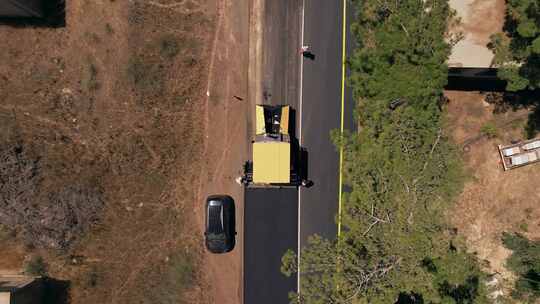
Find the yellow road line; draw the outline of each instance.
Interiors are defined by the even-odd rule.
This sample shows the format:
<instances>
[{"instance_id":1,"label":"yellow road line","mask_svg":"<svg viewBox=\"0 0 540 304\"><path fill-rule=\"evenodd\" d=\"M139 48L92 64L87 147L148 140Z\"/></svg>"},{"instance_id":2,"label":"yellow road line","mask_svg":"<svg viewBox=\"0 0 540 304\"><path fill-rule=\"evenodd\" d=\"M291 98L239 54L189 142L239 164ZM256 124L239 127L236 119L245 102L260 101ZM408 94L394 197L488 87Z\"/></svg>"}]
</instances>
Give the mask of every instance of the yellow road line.
<instances>
[{"instance_id":1,"label":"yellow road line","mask_svg":"<svg viewBox=\"0 0 540 304\"><path fill-rule=\"evenodd\" d=\"M344 112L345 96L345 92L346 50L346 32L347 10L346 0L343 0L343 14L342 37L342 70L341 93L341 110L340 133L341 138L344 132ZM338 210L338 239L341 235L342 206L342 199L343 177L343 147L341 144L339 154L339 171Z\"/></svg>"}]
</instances>

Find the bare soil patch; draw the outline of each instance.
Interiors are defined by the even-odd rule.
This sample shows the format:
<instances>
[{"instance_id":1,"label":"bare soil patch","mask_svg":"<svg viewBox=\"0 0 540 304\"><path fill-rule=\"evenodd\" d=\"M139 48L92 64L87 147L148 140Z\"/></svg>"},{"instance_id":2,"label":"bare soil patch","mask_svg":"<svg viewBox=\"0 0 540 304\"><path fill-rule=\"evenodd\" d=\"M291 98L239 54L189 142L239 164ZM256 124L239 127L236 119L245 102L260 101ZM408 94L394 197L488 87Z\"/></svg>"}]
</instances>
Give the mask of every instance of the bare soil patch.
<instances>
[{"instance_id":1,"label":"bare soil patch","mask_svg":"<svg viewBox=\"0 0 540 304\"><path fill-rule=\"evenodd\" d=\"M450 0L450 6L456 10L460 23L450 30L454 33L462 33L464 38L454 46L449 61L449 65L459 67L489 67L494 54L486 47L490 40L490 36L501 31L504 23L505 9L505 0Z\"/></svg>"},{"instance_id":2,"label":"bare soil patch","mask_svg":"<svg viewBox=\"0 0 540 304\"><path fill-rule=\"evenodd\" d=\"M206 88L211 48L217 15L217 0L193 1L68 1L66 28L0 27L0 34L8 43L0 56L0 123L2 144L18 143L39 160L43 182L40 188L43 195L34 203L43 204L48 194L71 184L96 186L103 190L104 206L99 221L67 248L56 250L25 244L22 248L20 235L0 240L0 269L21 269L26 255L43 255L52 278L70 281L70 303L210 303L204 289L204 279L200 266L204 254L198 219L194 221L193 210L201 204L197 199L205 138Z\"/></svg>"},{"instance_id":3,"label":"bare soil patch","mask_svg":"<svg viewBox=\"0 0 540 304\"><path fill-rule=\"evenodd\" d=\"M209 76L206 120L207 139L204 150L205 161L201 169L198 201L201 202L195 209L198 231L202 232L204 225L204 201L207 195L216 194L228 194L234 198L236 206L236 223L237 233L235 249L231 253L215 255L208 252L204 253L204 271L207 284L206 291L210 303L233 304L243 303L243 226L244 204L243 187L235 182L235 178L241 175L243 162L248 158L248 144L250 140L248 124L250 111L254 107L249 97L248 82L250 14L250 2L245 0L222 0L219 7L220 14L217 23L213 57Z\"/></svg>"},{"instance_id":4,"label":"bare soil patch","mask_svg":"<svg viewBox=\"0 0 540 304\"><path fill-rule=\"evenodd\" d=\"M456 142L461 144L480 135L482 126L489 123L495 126L497 133L495 138L482 137L468 145L468 151L463 155L470 178L450 215L451 221L458 229L458 233L465 237L469 250L485 261L484 267L488 272L500 274L507 287L511 286L514 275L505 268L505 261L511 252L504 247L501 240L502 233L515 231L534 239L540 238L540 190L537 185L540 178L539 164L535 164L504 172L501 163L496 144L507 144L512 140L524 138L524 129L529 111L525 109L493 114L494 106L484 102L485 95L477 92L446 92L449 99L448 112L450 129Z\"/></svg>"}]
</instances>

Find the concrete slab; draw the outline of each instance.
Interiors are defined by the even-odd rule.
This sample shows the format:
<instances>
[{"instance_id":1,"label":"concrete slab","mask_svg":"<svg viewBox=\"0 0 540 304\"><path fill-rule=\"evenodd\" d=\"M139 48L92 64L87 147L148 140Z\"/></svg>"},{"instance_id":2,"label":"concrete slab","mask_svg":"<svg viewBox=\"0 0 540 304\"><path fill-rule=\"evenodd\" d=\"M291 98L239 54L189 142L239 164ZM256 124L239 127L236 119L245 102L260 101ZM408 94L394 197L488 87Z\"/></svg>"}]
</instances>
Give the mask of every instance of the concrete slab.
<instances>
[{"instance_id":1,"label":"concrete slab","mask_svg":"<svg viewBox=\"0 0 540 304\"><path fill-rule=\"evenodd\" d=\"M494 56L492 52L487 47L491 35L500 32L504 23L505 7L505 0L449 0L449 4L457 13L457 17L461 19L460 24L451 29L451 33L462 33L464 38L453 47L448 63L450 67L463 67L486 68L490 67Z\"/></svg>"}]
</instances>

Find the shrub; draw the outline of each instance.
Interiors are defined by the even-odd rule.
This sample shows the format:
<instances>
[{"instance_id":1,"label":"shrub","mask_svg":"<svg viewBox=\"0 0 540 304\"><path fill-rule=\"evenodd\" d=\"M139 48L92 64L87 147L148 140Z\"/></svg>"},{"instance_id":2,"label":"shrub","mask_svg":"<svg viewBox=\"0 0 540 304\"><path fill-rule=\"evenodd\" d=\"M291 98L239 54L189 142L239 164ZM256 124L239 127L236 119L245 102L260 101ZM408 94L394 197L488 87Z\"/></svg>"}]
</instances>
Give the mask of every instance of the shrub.
<instances>
[{"instance_id":1,"label":"shrub","mask_svg":"<svg viewBox=\"0 0 540 304\"><path fill-rule=\"evenodd\" d=\"M47 266L45 262L41 256L32 256L25 264L24 269L24 273L29 275L36 276L46 276L47 274Z\"/></svg>"},{"instance_id":2,"label":"shrub","mask_svg":"<svg viewBox=\"0 0 540 304\"><path fill-rule=\"evenodd\" d=\"M178 42L174 36L170 35L162 36L159 40L159 47L161 56L170 59L174 58L179 52L179 46Z\"/></svg>"},{"instance_id":3,"label":"shrub","mask_svg":"<svg viewBox=\"0 0 540 304\"><path fill-rule=\"evenodd\" d=\"M486 122L481 128L480 131L483 135L488 137L489 138L493 138L497 137L498 133L498 130L494 123L490 122Z\"/></svg>"},{"instance_id":4,"label":"shrub","mask_svg":"<svg viewBox=\"0 0 540 304\"><path fill-rule=\"evenodd\" d=\"M520 234L516 233L517 234L504 233L502 239L504 246L513 251L512 255L508 259L506 264L508 268L516 273L518 278L515 284L512 296L517 299L533 302L540 297L540 241L532 242Z\"/></svg>"},{"instance_id":5,"label":"shrub","mask_svg":"<svg viewBox=\"0 0 540 304\"><path fill-rule=\"evenodd\" d=\"M145 61L142 57L134 57L129 60L127 70L128 78L138 93L146 95L159 95L163 92L164 86L164 78L162 66Z\"/></svg>"}]
</instances>

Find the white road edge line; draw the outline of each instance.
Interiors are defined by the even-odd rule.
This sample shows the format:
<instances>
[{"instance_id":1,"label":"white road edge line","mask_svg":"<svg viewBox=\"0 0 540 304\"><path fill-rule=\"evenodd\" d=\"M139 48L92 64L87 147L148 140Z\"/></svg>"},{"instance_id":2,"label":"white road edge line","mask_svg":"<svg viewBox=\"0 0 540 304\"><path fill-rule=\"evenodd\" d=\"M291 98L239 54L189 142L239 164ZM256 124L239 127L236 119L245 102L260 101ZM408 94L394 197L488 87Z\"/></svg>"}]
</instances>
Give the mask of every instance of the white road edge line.
<instances>
[{"instance_id":1,"label":"white road edge line","mask_svg":"<svg viewBox=\"0 0 540 304\"><path fill-rule=\"evenodd\" d=\"M298 194L298 203L297 236L297 294L300 294L300 264L301 242L301 192L303 188L299 187ZM303 88L303 65L304 57L300 56L300 61L299 96L299 134L298 138L300 148L302 145L302 122ZM304 46L304 27L305 5L305 0L302 0L301 35L301 43L300 47Z\"/></svg>"}]
</instances>

